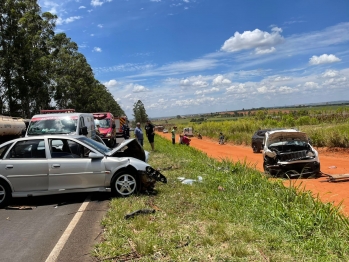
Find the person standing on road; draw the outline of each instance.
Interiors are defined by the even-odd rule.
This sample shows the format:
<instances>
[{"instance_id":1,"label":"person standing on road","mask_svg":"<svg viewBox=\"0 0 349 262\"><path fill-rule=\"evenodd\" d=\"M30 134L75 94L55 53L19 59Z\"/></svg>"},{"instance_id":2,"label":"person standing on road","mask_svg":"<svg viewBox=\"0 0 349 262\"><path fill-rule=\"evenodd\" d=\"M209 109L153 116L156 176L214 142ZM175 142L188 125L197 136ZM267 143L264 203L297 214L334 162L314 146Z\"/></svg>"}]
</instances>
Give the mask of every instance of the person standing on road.
<instances>
[{"instance_id":1,"label":"person standing on road","mask_svg":"<svg viewBox=\"0 0 349 262\"><path fill-rule=\"evenodd\" d=\"M155 127L148 118L146 125L145 124L145 128L147 137L152 149L153 152L154 150L154 141L155 131Z\"/></svg>"},{"instance_id":2,"label":"person standing on road","mask_svg":"<svg viewBox=\"0 0 349 262\"><path fill-rule=\"evenodd\" d=\"M171 132L172 134L172 144L175 144L175 135L177 127L175 126L174 126Z\"/></svg>"},{"instance_id":3,"label":"person standing on road","mask_svg":"<svg viewBox=\"0 0 349 262\"><path fill-rule=\"evenodd\" d=\"M224 143L224 136L222 132L221 132L219 136L219 144L223 145Z\"/></svg>"},{"instance_id":4,"label":"person standing on road","mask_svg":"<svg viewBox=\"0 0 349 262\"><path fill-rule=\"evenodd\" d=\"M143 147L143 132L142 130L139 122L137 122L136 127L134 131L135 136L139 144Z\"/></svg>"},{"instance_id":5,"label":"person standing on road","mask_svg":"<svg viewBox=\"0 0 349 262\"><path fill-rule=\"evenodd\" d=\"M128 121L127 118L124 125L123 123L122 130L124 139L129 139L130 137L130 129L128 125Z\"/></svg>"}]
</instances>

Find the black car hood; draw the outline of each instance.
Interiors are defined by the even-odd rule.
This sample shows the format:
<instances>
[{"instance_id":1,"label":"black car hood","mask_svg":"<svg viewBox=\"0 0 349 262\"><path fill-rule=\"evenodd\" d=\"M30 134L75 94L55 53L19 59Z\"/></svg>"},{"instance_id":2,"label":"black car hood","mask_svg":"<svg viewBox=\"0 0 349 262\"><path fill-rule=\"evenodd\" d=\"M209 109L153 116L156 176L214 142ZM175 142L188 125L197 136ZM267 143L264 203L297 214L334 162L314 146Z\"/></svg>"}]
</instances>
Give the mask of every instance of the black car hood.
<instances>
[{"instance_id":1,"label":"black car hood","mask_svg":"<svg viewBox=\"0 0 349 262\"><path fill-rule=\"evenodd\" d=\"M115 148L106 154L107 156L116 157L131 157L136 158L145 162L147 162L149 153L143 149L143 147L138 143L136 139L129 139L125 140L121 143Z\"/></svg>"}]
</instances>

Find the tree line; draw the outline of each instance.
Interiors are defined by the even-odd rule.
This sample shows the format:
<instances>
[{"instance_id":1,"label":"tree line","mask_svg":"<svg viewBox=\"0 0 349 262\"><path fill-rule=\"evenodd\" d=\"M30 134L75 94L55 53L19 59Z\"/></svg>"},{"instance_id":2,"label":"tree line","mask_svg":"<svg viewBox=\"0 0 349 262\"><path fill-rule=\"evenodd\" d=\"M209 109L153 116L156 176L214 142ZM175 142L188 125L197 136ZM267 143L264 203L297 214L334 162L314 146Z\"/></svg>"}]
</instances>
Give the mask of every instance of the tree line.
<instances>
[{"instance_id":1,"label":"tree line","mask_svg":"<svg viewBox=\"0 0 349 262\"><path fill-rule=\"evenodd\" d=\"M41 9L36 0L1 0L0 5L0 114L29 118L42 109L54 109L73 108L78 112L89 112L108 111L117 116L125 114L108 89L94 77L93 70L82 53L78 52L78 45L74 42L64 33L55 33L57 16L48 12L41 13Z\"/></svg>"}]
</instances>

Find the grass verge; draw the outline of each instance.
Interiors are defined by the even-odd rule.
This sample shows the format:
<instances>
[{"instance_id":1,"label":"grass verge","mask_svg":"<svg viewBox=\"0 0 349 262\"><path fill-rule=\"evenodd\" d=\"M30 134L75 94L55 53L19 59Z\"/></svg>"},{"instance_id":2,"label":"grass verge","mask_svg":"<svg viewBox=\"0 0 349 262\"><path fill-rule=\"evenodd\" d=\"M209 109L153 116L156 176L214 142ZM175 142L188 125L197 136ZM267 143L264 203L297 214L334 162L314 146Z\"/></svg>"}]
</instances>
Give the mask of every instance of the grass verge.
<instances>
[{"instance_id":1,"label":"grass verge","mask_svg":"<svg viewBox=\"0 0 349 262\"><path fill-rule=\"evenodd\" d=\"M280 180L271 180L252 168L247 163L237 162L233 163L226 160L216 161L193 148L180 145L173 145L166 139L156 136L156 151L151 154L150 163L153 167L161 169L173 167L162 172L168 179L168 184L156 183L158 194L154 196L141 195L124 198L115 198L111 200L109 210L102 223L105 228L102 242L94 248L93 255L103 261L232 261L349 261L349 221L340 214L337 208L313 198L310 192L283 186ZM136 216L132 219L125 220L124 215L140 209L156 209L155 213ZM182 183L177 177L198 180L191 185Z\"/></svg>"}]
</instances>

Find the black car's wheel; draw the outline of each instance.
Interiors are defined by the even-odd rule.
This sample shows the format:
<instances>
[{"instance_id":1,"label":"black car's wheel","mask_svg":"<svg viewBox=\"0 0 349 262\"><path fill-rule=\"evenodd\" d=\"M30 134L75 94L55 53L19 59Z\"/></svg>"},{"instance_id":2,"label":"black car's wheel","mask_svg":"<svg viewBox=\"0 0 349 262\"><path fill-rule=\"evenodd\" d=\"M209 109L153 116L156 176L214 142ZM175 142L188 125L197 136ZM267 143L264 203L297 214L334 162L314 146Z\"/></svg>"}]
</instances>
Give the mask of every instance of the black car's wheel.
<instances>
[{"instance_id":1,"label":"black car's wheel","mask_svg":"<svg viewBox=\"0 0 349 262\"><path fill-rule=\"evenodd\" d=\"M137 192L139 183L135 173L128 170L124 170L116 174L112 180L111 186L113 194L115 195L122 196L129 196L136 192Z\"/></svg>"},{"instance_id":2,"label":"black car's wheel","mask_svg":"<svg viewBox=\"0 0 349 262\"><path fill-rule=\"evenodd\" d=\"M259 147L255 144L253 144L252 147L254 153L259 153L260 151Z\"/></svg>"},{"instance_id":3,"label":"black car's wheel","mask_svg":"<svg viewBox=\"0 0 349 262\"><path fill-rule=\"evenodd\" d=\"M11 198L11 192L10 188L6 182L0 181L0 208L6 207L9 202Z\"/></svg>"}]
</instances>

